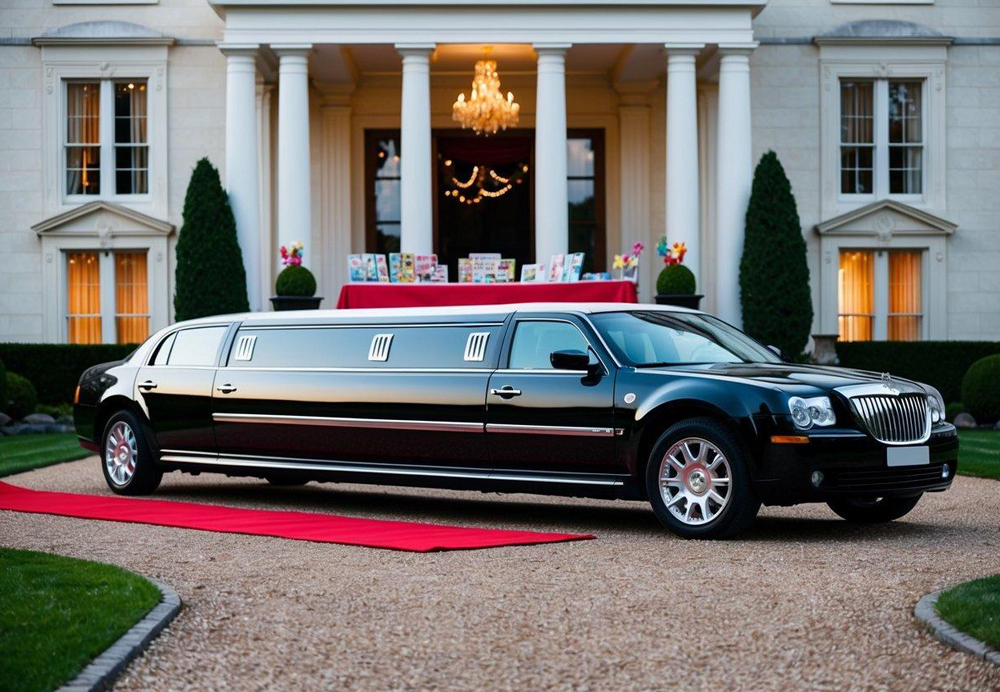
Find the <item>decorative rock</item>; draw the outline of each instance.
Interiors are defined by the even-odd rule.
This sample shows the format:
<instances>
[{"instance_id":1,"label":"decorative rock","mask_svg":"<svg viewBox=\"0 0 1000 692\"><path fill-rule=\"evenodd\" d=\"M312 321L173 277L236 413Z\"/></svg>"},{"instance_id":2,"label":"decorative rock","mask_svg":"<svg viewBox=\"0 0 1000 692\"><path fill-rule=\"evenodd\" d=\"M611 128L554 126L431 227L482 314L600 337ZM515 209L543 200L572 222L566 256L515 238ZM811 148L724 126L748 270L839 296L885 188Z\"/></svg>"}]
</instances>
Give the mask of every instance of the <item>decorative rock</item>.
<instances>
[{"instance_id":1,"label":"decorative rock","mask_svg":"<svg viewBox=\"0 0 1000 692\"><path fill-rule=\"evenodd\" d=\"M978 427L974 417L968 413L964 412L955 416L954 425L959 428L973 428Z\"/></svg>"},{"instance_id":2,"label":"decorative rock","mask_svg":"<svg viewBox=\"0 0 1000 692\"><path fill-rule=\"evenodd\" d=\"M12 421L12 419L4 413L0 412L0 427L9 425Z\"/></svg>"},{"instance_id":3,"label":"decorative rock","mask_svg":"<svg viewBox=\"0 0 1000 692\"><path fill-rule=\"evenodd\" d=\"M1000 430L1000 421L997 421L997 422L994 427L996 430Z\"/></svg>"},{"instance_id":4,"label":"decorative rock","mask_svg":"<svg viewBox=\"0 0 1000 692\"><path fill-rule=\"evenodd\" d=\"M55 419L50 415L42 413L33 413L24 417L24 422L31 424L48 424L55 423Z\"/></svg>"}]
</instances>

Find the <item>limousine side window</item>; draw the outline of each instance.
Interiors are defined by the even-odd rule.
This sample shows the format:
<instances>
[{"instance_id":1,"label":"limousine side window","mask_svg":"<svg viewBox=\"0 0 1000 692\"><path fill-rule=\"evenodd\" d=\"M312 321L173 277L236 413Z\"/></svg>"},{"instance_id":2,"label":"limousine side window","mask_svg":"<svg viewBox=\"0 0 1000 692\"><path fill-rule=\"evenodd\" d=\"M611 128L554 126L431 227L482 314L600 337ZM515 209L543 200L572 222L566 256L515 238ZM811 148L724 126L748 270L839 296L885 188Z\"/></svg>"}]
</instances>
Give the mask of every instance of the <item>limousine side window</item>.
<instances>
[{"instance_id":1,"label":"limousine side window","mask_svg":"<svg viewBox=\"0 0 1000 692\"><path fill-rule=\"evenodd\" d=\"M495 360L500 346L500 326L443 325L427 326L382 325L375 327L261 328L245 327L240 329L235 342L239 344L244 336L256 336L250 360L238 359L231 353L228 367L307 368L334 368L479 369L491 367ZM373 343L377 338L379 347L373 349Z\"/></svg>"},{"instance_id":2,"label":"limousine side window","mask_svg":"<svg viewBox=\"0 0 1000 692\"><path fill-rule=\"evenodd\" d=\"M587 353L589 348L587 340L578 328L571 323L555 321L520 321L517 325L510 351L509 369L553 369L550 359L551 352L563 350L576 350Z\"/></svg>"},{"instance_id":3,"label":"limousine side window","mask_svg":"<svg viewBox=\"0 0 1000 692\"><path fill-rule=\"evenodd\" d=\"M161 342L151 363L151 365L166 365L173 344L177 333L174 332Z\"/></svg>"},{"instance_id":4,"label":"limousine side window","mask_svg":"<svg viewBox=\"0 0 1000 692\"><path fill-rule=\"evenodd\" d=\"M174 366L215 366L219 346L227 328L219 326L198 328L184 329L177 332L167 360L167 365Z\"/></svg>"}]
</instances>

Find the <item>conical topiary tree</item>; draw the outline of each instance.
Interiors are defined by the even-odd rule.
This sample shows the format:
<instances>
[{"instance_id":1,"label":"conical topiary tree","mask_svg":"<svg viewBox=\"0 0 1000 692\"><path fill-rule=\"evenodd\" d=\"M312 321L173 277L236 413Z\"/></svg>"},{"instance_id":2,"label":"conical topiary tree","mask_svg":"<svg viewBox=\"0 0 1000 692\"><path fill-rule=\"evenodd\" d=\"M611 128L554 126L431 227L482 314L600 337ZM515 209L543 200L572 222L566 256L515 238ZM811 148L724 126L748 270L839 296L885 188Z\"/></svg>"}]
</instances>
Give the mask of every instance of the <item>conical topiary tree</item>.
<instances>
[{"instance_id":1,"label":"conical topiary tree","mask_svg":"<svg viewBox=\"0 0 1000 692\"><path fill-rule=\"evenodd\" d=\"M195 167L188 186L183 211L183 222L176 248L176 284L174 300L175 317L178 321L219 314L249 311L245 270L241 251L237 239L235 219L217 170L207 158L202 158Z\"/></svg>"},{"instance_id":2,"label":"conical topiary tree","mask_svg":"<svg viewBox=\"0 0 1000 692\"><path fill-rule=\"evenodd\" d=\"M740 268L740 290L744 331L763 343L778 346L787 357L795 358L803 352L808 340L813 316L805 243L790 183L776 154L769 150L761 159L756 169L746 217L745 241Z\"/></svg>"}]
</instances>

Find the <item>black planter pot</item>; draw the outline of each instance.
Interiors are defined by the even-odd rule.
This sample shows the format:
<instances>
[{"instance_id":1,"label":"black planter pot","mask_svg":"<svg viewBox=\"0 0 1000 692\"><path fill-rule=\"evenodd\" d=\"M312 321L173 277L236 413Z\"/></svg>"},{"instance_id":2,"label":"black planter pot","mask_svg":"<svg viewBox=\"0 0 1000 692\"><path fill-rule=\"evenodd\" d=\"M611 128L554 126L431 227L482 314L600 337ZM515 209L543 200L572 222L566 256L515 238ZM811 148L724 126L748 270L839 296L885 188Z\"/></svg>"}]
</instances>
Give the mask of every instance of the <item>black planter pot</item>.
<instances>
[{"instance_id":1,"label":"black planter pot","mask_svg":"<svg viewBox=\"0 0 1000 692\"><path fill-rule=\"evenodd\" d=\"M663 305L670 305L695 309L699 308L700 302L703 297L703 294L659 294L655 296L655 303Z\"/></svg>"},{"instance_id":2,"label":"black planter pot","mask_svg":"<svg viewBox=\"0 0 1000 692\"><path fill-rule=\"evenodd\" d=\"M270 298L275 311L282 311L319 309L323 297L309 296L275 296Z\"/></svg>"}]
</instances>

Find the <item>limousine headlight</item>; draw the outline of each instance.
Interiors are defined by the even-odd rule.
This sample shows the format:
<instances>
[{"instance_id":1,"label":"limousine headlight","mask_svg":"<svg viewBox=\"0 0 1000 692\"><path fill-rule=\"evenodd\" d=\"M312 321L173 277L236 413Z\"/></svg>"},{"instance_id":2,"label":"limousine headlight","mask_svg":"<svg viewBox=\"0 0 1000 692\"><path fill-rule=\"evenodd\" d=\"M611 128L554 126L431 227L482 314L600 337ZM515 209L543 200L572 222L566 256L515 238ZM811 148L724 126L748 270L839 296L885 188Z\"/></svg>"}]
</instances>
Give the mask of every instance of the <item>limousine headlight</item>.
<instances>
[{"instance_id":1,"label":"limousine headlight","mask_svg":"<svg viewBox=\"0 0 1000 692\"><path fill-rule=\"evenodd\" d=\"M801 429L808 429L814 426L819 426L823 427L835 424L836 420L830 399L826 397L815 397L809 398L793 397L789 399L788 404L792 419L796 426Z\"/></svg>"},{"instance_id":2,"label":"limousine headlight","mask_svg":"<svg viewBox=\"0 0 1000 692\"><path fill-rule=\"evenodd\" d=\"M942 396L938 390L930 386L926 386L928 393L927 402L931 415L932 423L936 424L945 420L946 415L946 411Z\"/></svg>"}]
</instances>

